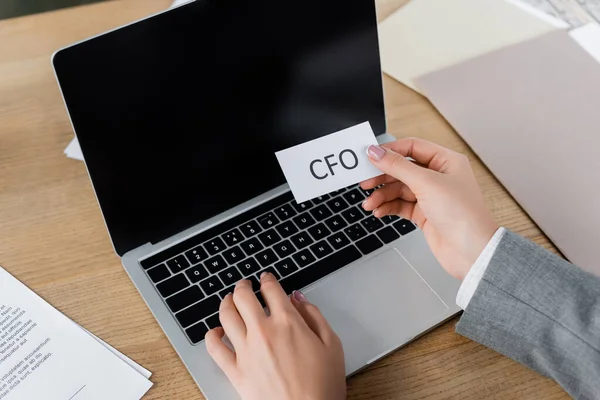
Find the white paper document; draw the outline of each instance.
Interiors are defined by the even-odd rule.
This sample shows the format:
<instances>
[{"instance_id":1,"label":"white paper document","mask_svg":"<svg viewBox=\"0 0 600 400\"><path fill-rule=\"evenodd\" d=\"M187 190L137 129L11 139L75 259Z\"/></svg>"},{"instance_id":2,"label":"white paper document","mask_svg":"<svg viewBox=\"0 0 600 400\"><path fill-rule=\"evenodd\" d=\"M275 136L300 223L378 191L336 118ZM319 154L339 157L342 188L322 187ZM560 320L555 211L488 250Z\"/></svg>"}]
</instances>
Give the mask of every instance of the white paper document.
<instances>
[{"instance_id":1,"label":"white paper document","mask_svg":"<svg viewBox=\"0 0 600 400\"><path fill-rule=\"evenodd\" d=\"M378 144L369 122L363 123L311 141L303 143L276 153L277 158L296 201L300 203L375 176L382 175L380 171L371 164L366 153L368 145Z\"/></svg>"},{"instance_id":2,"label":"white paper document","mask_svg":"<svg viewBox=\"0 0 600 400\"><path fill-rule=\"evenodd\" d=\"M139 400L153 385L146 377L150 373L115 350L106 346L103 342L80 327L34 293L0 267L0 400L29 400L33 399L56 400Z\"/></svg>"}]
</instances>

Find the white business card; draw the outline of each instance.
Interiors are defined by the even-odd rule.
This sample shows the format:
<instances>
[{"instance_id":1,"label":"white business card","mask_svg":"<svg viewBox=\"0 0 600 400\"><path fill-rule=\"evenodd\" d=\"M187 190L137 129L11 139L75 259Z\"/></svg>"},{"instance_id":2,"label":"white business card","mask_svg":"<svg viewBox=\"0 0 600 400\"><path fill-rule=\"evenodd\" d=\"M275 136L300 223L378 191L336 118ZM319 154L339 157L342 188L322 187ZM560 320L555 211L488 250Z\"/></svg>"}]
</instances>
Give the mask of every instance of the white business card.
<instances>
[{"instance_id":1,"label":"white business card","mask_svg":"<svg viewBox=\"0 0 600 400\"><path fill-rule=\"evenodd\" d=\"M366 151L369 145L376 145L377 141L369 123L365 122L360 124L296 146L277 152L276 156L297 203L299 203L382 174L379 170L370 163Z\"/></svg>"}]
</instances>

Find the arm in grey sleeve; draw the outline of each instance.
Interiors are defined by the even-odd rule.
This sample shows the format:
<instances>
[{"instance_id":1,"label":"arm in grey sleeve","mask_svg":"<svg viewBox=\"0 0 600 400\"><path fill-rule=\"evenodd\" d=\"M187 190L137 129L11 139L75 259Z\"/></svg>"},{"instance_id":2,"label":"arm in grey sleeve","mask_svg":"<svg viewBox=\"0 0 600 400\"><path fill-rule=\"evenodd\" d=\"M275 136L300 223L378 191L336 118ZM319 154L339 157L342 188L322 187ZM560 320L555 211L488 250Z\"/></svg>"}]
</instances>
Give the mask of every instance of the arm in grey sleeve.
<instances>
[{"instance_id":1,"label":"arm in grey sleeve","mask_svg":"<svg viewBox=\"0 0 600 400\"><path fill-rule=\"evenodd\" d=\"M600 278L586 272L525 239L506 230L488 266L456 328L457 332L497 351L556 381L573 397L579 399L600 399Z\"/></svg>"}]
</instances>

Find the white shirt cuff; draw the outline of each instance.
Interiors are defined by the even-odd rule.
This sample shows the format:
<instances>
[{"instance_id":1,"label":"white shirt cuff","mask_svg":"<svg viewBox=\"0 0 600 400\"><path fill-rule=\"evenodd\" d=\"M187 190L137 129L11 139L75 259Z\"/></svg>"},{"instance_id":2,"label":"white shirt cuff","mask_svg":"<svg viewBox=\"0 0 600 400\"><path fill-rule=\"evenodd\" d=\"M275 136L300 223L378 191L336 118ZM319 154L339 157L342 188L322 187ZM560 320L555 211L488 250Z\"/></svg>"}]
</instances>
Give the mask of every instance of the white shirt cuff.
<instances>
[{"instance_id":1,"label":"white shirt cuff","mask_svg":"<svg viewBox=\"0 0 600 400\"><path fill-rule=\"evenodd\" d=\"M495 233L477 259L467 274L459 289L456 300L456 304L464 310L466 309L486 270L494 254L496 249L502 238L505 231L504 227L500 227Z\"/></svg>"}]
</instances>

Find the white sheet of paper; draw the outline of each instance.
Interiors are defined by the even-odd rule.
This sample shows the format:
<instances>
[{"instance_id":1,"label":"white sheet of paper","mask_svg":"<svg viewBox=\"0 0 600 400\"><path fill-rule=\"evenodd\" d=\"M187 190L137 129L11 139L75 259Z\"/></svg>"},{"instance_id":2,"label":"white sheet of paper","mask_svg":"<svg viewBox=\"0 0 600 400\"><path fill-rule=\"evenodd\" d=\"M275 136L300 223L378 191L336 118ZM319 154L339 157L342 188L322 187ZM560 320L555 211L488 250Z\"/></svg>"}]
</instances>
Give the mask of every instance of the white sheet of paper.
<instances>
[{"instance_id":1,"label":"white sheet of paper","mask_svg":"<svg viewBox=\"0 0 600 400\"><path fill-rule=\"evenodd\" d=\"M73 399L100 400L108 399L119 400L138 400L148 391L152 383L88 334L73 322L34 293L0 267L0 398L8 400L25 400L34 399L57 400Z\"/></svg>"},{"instance_id":2,"label":"white sheet of paper","mask_svg":"<svg viewBox=\"0 0 600 400\"><path fill-rule=\"evenodd\" d=\"M126 363L132 368L143 376L147 379L151 378L152 373L148 370L140 365L107 343L84 328L77 324L77 326L92 337L116 356Z\"/></svg>"},{"instance_id":3,"label":"white sheet of paper","mask_svg":"<svg viewBox=\"0 0 600 400\"><path fill-rule=\"evenodd\" d=\"M299 145L277 152L276 156L282 169L296 201L300 203L375 176L382 175L380 171L371 164L366 153L367 146L378 143L375 137L369 122L360 124Z\"/></svg>"}]
</instances>

